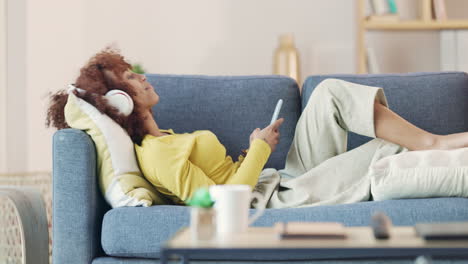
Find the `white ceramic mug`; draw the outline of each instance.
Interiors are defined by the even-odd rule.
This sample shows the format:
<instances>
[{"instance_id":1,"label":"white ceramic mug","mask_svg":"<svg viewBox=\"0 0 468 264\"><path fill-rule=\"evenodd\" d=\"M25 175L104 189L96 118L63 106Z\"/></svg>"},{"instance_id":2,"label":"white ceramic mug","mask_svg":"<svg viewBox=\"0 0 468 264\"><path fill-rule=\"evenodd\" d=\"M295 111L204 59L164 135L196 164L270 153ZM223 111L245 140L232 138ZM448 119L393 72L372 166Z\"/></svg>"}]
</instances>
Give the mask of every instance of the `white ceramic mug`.
<instances>
[{"instance_id":1,"label":"white ceramic mug","mask_svg":"<svg viewBox=\"0 0 468 264\"><path fill-rule=\"evenodd\" d=\"M209 191L212 198L215 202L214 206L216 210L216 229L218 234L228 234L245 232L250 224L251 224L263 214L264 209L258 209L256 213L249 219L249 210L251 201L253 198L262 199L261 195L252 192L250 185L215 185L210 187Z\"/></svg>"}]
</instances>

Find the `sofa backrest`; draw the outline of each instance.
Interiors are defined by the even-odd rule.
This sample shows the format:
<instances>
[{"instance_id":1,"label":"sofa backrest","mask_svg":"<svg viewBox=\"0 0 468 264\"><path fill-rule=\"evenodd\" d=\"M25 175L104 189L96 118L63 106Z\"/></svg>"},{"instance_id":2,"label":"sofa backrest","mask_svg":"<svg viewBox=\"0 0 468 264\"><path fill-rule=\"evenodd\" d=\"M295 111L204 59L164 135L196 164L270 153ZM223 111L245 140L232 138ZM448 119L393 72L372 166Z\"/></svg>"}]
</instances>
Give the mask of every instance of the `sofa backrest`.
<instances>
[{"instance_id":1,"label":"sofa backrest","mask_svg":"<svg viewBox=\"0 0 468 264\"><path fill-rule=\"evenodd\" d=\"M367 75L321 75L308 77L304 83L302 91L302 107L305 107L308 100L315 87L323 80L329 78L335 78L366 85L382 87L387 97L390 108L397 113L410 122L423 129L438 134L445 134L468 131L468 74L463 72L437 72L431 73L391 74ZM369 138L350 133L348 144L348 149L352 149L370 140Z\"/></svg>"},{"instance_id":2,"label":"sofa backrest","mask_svg":"<svg viewBox=\"0 0 468 264\"><path fill-rule=\"evenodd\" d=\"M221 143L226 147L227 153L236 161L242 149L249 148L249 136L256 127L262 128L268 125L270 121L277 102L281 97L284 101L280 116L286 118L280 130L280 142L276 150L271 156L265 167L282 169L293 137L296 123L300 114L300 98L298 86L294 80L283 76L204 76L147 74L147 79L153 86L160 97L160 101L153 109L156 121L161 129L171 128L177 133L192 132L196 130L209 130L216 134Z\"/></svg>"}]
</instances>

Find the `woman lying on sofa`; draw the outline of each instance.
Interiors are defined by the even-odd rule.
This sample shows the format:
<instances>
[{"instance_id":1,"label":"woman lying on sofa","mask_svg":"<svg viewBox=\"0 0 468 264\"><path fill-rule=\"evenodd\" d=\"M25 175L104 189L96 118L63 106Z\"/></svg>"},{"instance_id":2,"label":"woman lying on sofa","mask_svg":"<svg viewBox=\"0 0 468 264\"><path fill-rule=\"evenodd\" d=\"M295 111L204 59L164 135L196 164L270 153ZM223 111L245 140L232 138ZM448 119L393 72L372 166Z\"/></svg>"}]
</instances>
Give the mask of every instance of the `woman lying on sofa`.
<instances>
[{"instance_id":1,"label":"woman lying on sofa","mask_svg":"<svg viewBox=\"0 0 468 264\"><path fill-rule=\"evenodd\" d=\"M369 184L365 176L374 159L408 150L454 149L468 146L468 133L445 135L435 135L413 125L389 109L382 89L328 78L315 88L297 124L294 138L286 160L285 169L280 171L283 186L290 191L282 197L278 196L269 203L268 207L280 207L357 202L369 199ZM118 52L107 49L93 56L81 70L75 84L82 92L72 91L76 96L86 101L111 118L127 131L135 145L136 154L141 169L146 178L162 193L178 204L183 204L199 187L220 184L247 184L254 188L267 161L279 141L279 128L283 122L282 118L262 129L257 128L250 134L250 148L235 162L227 155L224 147L212 132L204 130L191 133L177 134L171 129L160 129L152 113L152 107L159 102L159 96L143 75L132 72L131 67ZM48 111L47 124L60 129L68 127L64 117L64 109L68 96L67 91L59 91L51 96L51 104ZM123 91L133 103L133 109L118 109L110 105L104 96L111 90ZM378 138L351 151L346 152L346 140L348 131L371 137ZM304 187L307 191L307 198L303 195Z\"/></svg>"}]
</instances>

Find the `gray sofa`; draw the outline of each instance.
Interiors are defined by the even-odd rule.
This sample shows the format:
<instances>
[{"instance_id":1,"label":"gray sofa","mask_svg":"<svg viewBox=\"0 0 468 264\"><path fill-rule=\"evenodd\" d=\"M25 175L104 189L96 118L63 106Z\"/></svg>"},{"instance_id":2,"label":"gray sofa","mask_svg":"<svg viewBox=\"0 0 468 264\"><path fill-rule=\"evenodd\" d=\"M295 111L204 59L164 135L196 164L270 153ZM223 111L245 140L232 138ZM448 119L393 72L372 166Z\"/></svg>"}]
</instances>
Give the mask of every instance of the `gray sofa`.
<instances>
[{"instance_id":1,"label":"gray sofa","mask_svg":"<svg viewBox=\"0 0 468 264\"><path fill-rule=\"evenodd\" d=\"M248 147L248 137L254 128L267 126L278 99L282 98L284 102L280 116L286 118L281 130L281 141L265 167L282 168L294 133L295 125L310 95L318 83L327 78L336 78L363 84L383 87L391 108L411 122L424 129L441 134L468 131L468 74L460 72L442 72L438 73L426 73L379 75L346 75L310 76L304 83L301 96L297 85L292 79L279 76L248 76L226 77L164 75L148 74L147 78L153 85L162 99L153 111L160 128L172 128L177 133L206 129L213 131L227 148L229 154L236 159L242 149ZM89 136L82 131L71 129L56 131L53 137L53 259L55 264L66 263L156 263L159 256L159 246L183 226L189 225L188 208L183 206L165 205L153 206L148 208L134 207L111 209L103 199L97 187L95 146ZM451 221L468 221L468 198L432 198L426 199L393 200L377 202L372 201L343 205L282 209L267 209L264 215L256 222L255 226L270 226L277 221L339 221L350 227L368 225L371 214L377 210L386 212L396 225L412 225L418 222ZM283 262L288 263L295 260L316 263L287 255L273 259L267 255L248 255L236 260ZM387 260L334 260L332 255L326 263L383 263ZM358 146L370 139L355 135L349 135L349 149ZM217 256L209 255L203 260L233 260L229 255ZM406 264L411 259L402 259Z\"/></svg>"}]
</instances>

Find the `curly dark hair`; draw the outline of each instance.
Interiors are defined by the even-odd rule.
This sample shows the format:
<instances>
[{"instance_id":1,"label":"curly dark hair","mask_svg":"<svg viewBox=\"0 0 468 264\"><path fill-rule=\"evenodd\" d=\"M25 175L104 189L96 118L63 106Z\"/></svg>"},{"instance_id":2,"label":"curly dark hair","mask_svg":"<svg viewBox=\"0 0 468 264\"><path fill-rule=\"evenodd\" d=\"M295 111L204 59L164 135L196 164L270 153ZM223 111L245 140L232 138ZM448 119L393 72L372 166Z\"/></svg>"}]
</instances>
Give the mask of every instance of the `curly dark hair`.
<instances>
[{"instance_id":1,"label":"curly dark hair","mask_svg":"<svg viewBox=\"0 0 468 264\"><path fill-rule=\"evenodd\" d=\"M104 95L109 91L115 89L124 91L133 97L135 94L128 83L122 79L123 73L132 67L117 50L107 48L92 57L85 66L81 68L80 73L75 82L75 86L85 90L85 93L75 93L76 96L88 102L101 112L107 115L111 118L127 131L133 142L140 145L143 137L147 132L144 127L144 120L143 113L139 112L136 106L133 112L127 117L119 113L117 109L109 105ZM57 92L50 94L50 103L47 111L46 126L60 129L69 128L64 116L64 110L68 97L67 91L61 90Z\"/></svg>"}]
</instances>

